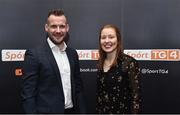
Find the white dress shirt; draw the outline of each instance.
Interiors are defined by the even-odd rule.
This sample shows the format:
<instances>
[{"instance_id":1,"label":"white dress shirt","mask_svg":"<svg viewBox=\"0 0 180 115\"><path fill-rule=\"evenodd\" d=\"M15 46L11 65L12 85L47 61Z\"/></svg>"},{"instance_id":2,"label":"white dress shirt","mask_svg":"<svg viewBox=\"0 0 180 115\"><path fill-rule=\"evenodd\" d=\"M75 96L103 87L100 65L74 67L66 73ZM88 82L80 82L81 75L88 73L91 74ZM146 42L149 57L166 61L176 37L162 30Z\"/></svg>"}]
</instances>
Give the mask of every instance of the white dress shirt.
<instances>
[{"instance_id":1,"label":"white dress shirt","mask_svg":"<svg viewBox=\"0 0 180 115\"><path fill-rule=\"evenodd\" d=\"M67 47L67 46L64 41L64 47L65 48L61 49L56 45L48 38L47 40L50 47L52 51L58 66L60 73L63 89L65 100L65 109L70 108L74 107L73 106L71 92L71 81L70 77L71 73L70 72L70 68L69 61L67 55L65 51Z\"/></svg>"}]
</instances>

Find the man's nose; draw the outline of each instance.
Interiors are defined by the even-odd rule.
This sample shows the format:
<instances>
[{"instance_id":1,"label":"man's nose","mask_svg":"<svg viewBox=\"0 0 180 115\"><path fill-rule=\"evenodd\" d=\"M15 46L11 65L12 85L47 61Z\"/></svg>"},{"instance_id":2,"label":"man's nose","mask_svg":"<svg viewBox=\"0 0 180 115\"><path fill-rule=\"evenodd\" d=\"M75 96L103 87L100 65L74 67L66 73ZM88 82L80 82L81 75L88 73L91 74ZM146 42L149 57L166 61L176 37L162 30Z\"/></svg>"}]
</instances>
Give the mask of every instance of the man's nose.
<instances>
[{"instance_id":1,"label":"man's nose","mask_svg":"<svg viewBox=\"0 0 180 115\"><path fill-rule=\"evenodd\" d=\"M56 30L58 32L60 32L60 27L58 26Z\"/></svg>"}]
</instances>

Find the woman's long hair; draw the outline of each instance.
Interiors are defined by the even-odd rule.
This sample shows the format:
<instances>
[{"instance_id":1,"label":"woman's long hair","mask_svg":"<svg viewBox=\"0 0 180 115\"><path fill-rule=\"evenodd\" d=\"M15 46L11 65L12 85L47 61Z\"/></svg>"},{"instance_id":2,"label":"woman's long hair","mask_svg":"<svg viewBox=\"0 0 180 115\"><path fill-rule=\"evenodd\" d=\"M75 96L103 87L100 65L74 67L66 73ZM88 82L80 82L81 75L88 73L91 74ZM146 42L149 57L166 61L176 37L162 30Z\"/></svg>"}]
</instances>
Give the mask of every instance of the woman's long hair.
<instances>
[{"instance_id":1,"label":"woman's long hair","mask_svg":"<svg viewBox=\"0 0 180 115\"><path fill-rule=\"evenodd\" d=\"M112 65L111 66L111 67L117 65L117 61L118 57L122 54L123 50L122 45L121 34L119 29L115 26L111 24L106 24L108 25L104 25L100 30L99 35L99 56L98 65L97 66L98 70L103 70L103 68L104 62L107 56L106 52L104 52L101 46L100 39L101 41L101 33L103 29L107 28L111 28L115 30L117 38L117 43L118 41L117 46L117 50L115 60L114 60Z\"/></svg>"}]
</instances>

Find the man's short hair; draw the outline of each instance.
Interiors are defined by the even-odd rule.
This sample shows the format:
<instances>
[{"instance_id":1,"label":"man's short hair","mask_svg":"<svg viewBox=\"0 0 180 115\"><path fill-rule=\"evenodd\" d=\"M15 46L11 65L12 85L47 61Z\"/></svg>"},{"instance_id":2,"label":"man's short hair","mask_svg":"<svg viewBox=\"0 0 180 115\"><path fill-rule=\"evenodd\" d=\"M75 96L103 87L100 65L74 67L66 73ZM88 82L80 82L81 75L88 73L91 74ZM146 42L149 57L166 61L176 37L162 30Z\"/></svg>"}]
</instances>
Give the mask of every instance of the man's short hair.
<instances>
[{"instance_id":1,"label":"man's short hair","mask_svg":"<svg viewBox=\"0 0 180 115\"><path fill-rule=\"evenodd\" d=\"M48 16L49 17L51 15L60 16L65 15L63 11L64 10L58 9L53 9L49 11Z\"/></svg>"}]
</instances>

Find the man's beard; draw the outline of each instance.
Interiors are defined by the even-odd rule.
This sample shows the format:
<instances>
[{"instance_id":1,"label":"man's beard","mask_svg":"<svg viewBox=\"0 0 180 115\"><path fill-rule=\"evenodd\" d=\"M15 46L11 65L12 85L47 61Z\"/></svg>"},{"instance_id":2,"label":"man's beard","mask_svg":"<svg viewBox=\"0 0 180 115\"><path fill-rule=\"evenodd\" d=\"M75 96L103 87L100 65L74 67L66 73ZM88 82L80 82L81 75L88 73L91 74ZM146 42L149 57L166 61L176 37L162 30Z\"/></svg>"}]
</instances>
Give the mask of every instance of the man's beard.
<instances>
[{"instance_id":1,"label":"man's beard","mask_svg":"<svg viewBox=\"0 0 180 115\"><path fill-rule=\"evenodd\" d=\"M67 43L69 39L69 33L66 33L66 34L61 41L62 42L59 42L55 40L47 34L47 38L48 36L52 42L57 45L64 43L63 42Z\"/></svg>"}]
</instances>

